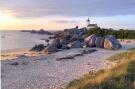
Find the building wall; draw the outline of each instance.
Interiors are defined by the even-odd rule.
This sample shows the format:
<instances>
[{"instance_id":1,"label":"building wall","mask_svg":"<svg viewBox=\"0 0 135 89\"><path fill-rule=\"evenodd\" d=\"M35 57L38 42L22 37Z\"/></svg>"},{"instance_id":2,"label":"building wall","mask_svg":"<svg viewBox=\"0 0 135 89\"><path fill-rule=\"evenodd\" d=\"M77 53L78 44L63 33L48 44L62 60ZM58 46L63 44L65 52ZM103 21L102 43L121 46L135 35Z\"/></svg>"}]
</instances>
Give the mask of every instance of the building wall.
<instances>
[{"instance_id":1,"label":"building wall","mask_svg":"<svg viewBox=\"0 0 135 89\"><path fill-rule=\"evenodd\" d=\"M90 26L86 28L88 29L86 30L89 30L93 28L98 28L95 26Z\"/></svg>"}]
</instances>

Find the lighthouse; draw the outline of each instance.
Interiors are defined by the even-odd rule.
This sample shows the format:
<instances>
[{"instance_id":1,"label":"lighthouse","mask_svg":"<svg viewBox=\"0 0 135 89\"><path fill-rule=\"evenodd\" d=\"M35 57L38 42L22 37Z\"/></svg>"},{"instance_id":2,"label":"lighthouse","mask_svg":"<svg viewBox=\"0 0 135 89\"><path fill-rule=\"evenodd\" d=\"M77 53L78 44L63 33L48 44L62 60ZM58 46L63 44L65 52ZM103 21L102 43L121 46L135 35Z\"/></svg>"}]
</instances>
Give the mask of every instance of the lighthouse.
<instances>
[{"instance_id":1,"label":"lighthouse","mask_svg":"<svg viewBox=\"0 0 135 89\"><path fill-rule=\"evenodd\" d=\"M90 21L88 17L87 22L87 28L90 24Z\"/></svg>"},{"instance_id":2,"label":"lighthouse","mask_svg":"<svg viewBox=\"0 0 135 89\"><path fill-rule=\"evenodd\" d=\"M86 20L87 24L87 30L89 30L93 28L97 28L99 26L96 24L92 24L90 23L90 19L89 18Z\"/></svg>"}]
</instances>

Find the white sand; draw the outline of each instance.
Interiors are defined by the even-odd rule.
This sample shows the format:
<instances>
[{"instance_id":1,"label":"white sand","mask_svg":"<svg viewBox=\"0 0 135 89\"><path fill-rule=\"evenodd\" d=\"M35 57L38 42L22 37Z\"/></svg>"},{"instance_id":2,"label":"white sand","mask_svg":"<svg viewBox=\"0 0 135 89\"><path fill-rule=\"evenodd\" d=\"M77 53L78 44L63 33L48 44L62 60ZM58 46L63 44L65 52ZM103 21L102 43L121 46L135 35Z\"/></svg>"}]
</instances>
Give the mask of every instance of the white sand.
<instances>
[{"instance_id":1,"label":"white sand","mask_svg":"<svg viewBox=\"0 0 135 89\"><path fill-rule=\"evenodd\" d=\"M46 56L28 57L20 57L15 60L2 60L1 64L2 76L2 89L60 89L64 87L72 80L80 77L84 75L85 74L89 73L89 71L96 71L105 68L109 68L113 66L115 64L104 59L106 59L113 55L126 51L127 48L131 48L135 47L135 42L130 43L126 44L123 41L123 48L119 50L114 51L110 50L100 49L96 48L98 51L88 54L86 54L83 56L79 56L74 59L67 59L59 61L56 60L56 58L64 57L68 55L72 55L75 54L80 53L82 49L73 49L62 51L52 54ZM9 65L14 62L18 62L20 64L18 65ZM91 48L86 48L89 49L93 49Z\"/></svg>"}]
</instances>

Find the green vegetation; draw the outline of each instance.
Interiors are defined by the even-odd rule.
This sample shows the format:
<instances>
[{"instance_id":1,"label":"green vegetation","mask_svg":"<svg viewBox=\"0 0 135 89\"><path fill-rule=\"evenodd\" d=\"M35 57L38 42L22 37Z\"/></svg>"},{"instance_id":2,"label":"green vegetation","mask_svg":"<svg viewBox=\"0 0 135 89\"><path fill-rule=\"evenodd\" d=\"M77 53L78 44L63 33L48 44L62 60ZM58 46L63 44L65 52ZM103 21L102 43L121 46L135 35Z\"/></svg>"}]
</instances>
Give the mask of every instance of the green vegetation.
<instances>
[{"instance_id":1,"label":"green vegetation","mask_svg":"<svg viewBox=\"0 0 135 89\"><path fill-rule=\"evenodd\" d=\"M119 62L116 66L111 69L101 70L96 73L91 73L87 74L83 77L79 79L74 80L68 84L67 89L135 89L135 49L131 49L133 50L123 53L122 53L112 57L109 59L107 60L118 60L122 62ZM125 60L122 59L124 58Z\"/></svg>"},{"instance_id":2,"label":"green vegetation","mask_svg":"<svg viewBox=\"0 0 135 89\"><path fill-rule=\"evenodd\" d=\"M122 29L116 30L110 29L98 28L94 28L90 30L89 29L87 36L91 35L92 34L96 34L98 36L102 36L103 37L109 35L114 35L116 38L121 39L135 39L135 30L126 30Z\"/></svg>"}]
</instances>

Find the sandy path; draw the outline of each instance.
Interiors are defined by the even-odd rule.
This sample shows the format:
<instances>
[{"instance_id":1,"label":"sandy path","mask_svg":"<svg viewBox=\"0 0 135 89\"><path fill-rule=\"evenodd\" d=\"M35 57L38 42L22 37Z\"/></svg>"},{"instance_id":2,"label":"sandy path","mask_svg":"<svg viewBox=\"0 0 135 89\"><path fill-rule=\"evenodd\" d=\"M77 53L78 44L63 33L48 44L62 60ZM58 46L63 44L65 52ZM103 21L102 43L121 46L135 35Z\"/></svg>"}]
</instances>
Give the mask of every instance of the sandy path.
<instances>
[{"instance_id":1,"label":"sandy path","mask_svg":"<svg viewBox=\"0 0 135 89\"><path fill-rule=\"evenodd\" d=\"M71 55L76 54L81 52L81 49L74 49L62 51L46 56L32 57L20 57L15 60L5 60L1 61L2 79L2 89L60 89L62 88L72 80L80 77L84 75L85 74L89 73L89 71L96 71L100 69L113 67L111 66L115 65L113 63L106 60L105 59L111 56L121 52L125 51L125 48L128 48L132 46L124 45L124 48L120 50L114 51L102 49L97 49L98 51L88 54L83 55L85 56L79 56L74 59L67 59L59 61L56 60L56 58L64 57L68 55ZM18 65L12 65L10 64L14 62L18 62L20 64ZM135 47L135 43L134 45L131 47ZM92 48L88 48L86 49L90 49Z\"/></svg>"}]
</instances>

